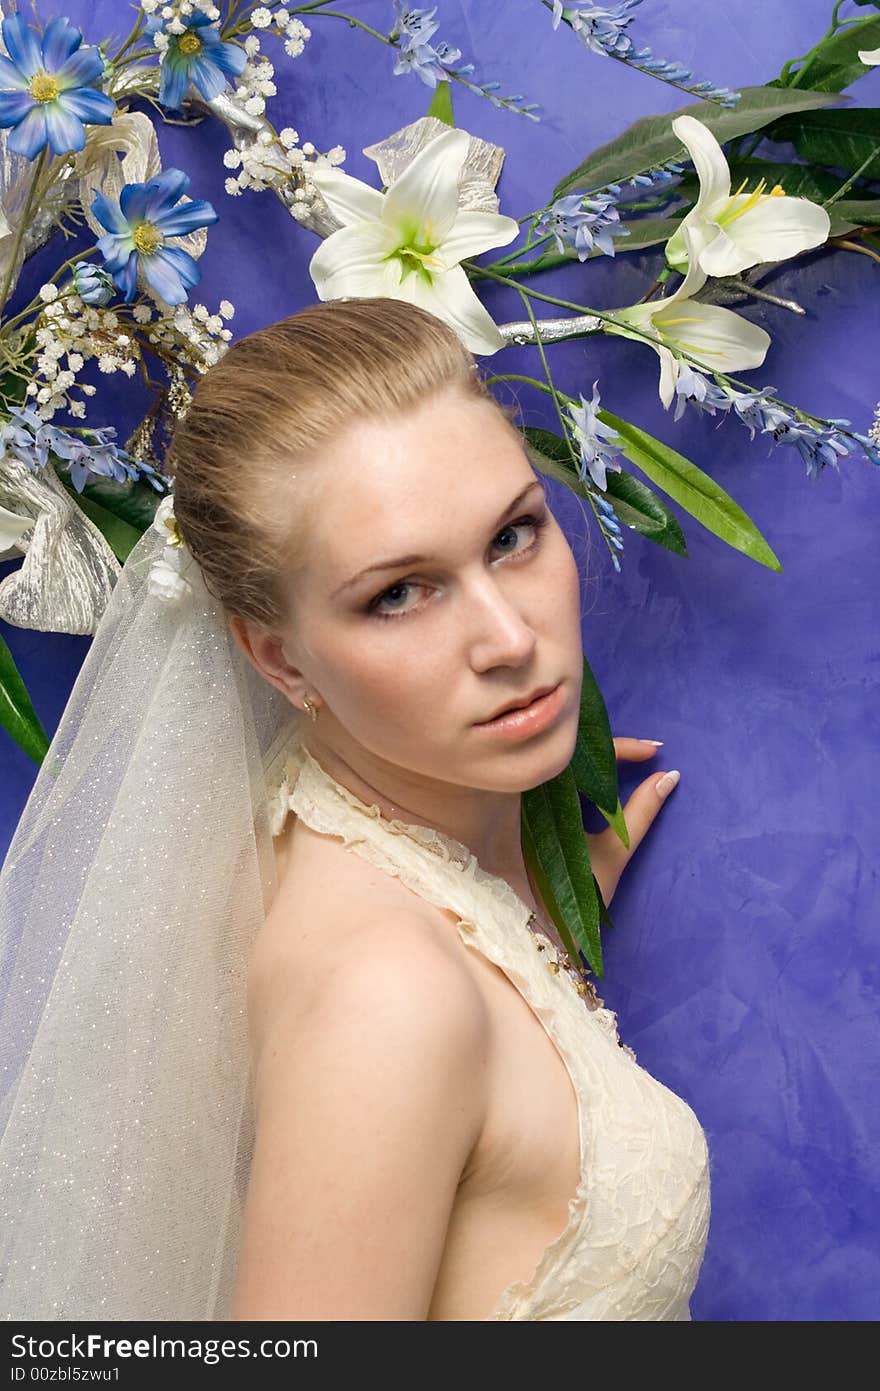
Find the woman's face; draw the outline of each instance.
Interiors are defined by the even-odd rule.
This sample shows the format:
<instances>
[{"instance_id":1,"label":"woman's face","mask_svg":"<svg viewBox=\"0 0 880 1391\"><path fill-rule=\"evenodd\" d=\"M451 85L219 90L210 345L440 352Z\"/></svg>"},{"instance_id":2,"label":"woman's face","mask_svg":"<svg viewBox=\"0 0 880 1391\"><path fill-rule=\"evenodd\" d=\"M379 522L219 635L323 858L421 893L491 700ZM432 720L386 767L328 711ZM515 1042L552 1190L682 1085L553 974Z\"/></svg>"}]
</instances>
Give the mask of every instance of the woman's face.
<instances>
[{"instance_id":1,"label":"woman's face","mask_svg":"<svg viewBox=\"0 0 880 1391\"><path fill-rule=\"evenodd\" d=\"M322 741L340 752L352 766L378 773L386 763L438 781L501 791L521 791L550 779L568 765L575 745L582 674L579 577L571 548L544 499L543 486L528 460L518 434L489 403L447 389L404 416L358 424L334 439L315 461L321 494L314 494L302 567L291 580L293 619L282 635L282 650L321 707L317 730ZM477 727L502 707L561 682L560 712L549 728L513 743Z\"/></svg>"}]
</instances>

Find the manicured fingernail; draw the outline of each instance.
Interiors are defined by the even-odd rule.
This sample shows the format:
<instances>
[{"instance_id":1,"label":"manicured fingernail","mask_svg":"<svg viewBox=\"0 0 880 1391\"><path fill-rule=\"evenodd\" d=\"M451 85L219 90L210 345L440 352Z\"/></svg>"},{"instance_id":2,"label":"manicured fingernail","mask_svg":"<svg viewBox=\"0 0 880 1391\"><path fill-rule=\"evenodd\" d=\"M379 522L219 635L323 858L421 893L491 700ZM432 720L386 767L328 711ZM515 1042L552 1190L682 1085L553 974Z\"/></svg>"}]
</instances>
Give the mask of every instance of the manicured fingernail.
<instances>
[{"instance_id":1,"label":"manicured fingernail","mask_svg":"<svg viewBox=\"0 0 880 1391\"><path fill-rule=\"evenodd\" d=\"M652 745L656 747L661 747L664 741L660 741L652 739L640 739L639 742Z\"/></svg>"},{"instance_id":2,"label":"manicured fingernail","mask_svg":"<svg viewBox=\"0 0 880 1391\"><path fill-rule=\"evenodd\" d=\"M659 796L663 799L678 784L680 777L680 770L670 770L663 775L656 783L656 790Z\"/></svg>"}]
</instances>

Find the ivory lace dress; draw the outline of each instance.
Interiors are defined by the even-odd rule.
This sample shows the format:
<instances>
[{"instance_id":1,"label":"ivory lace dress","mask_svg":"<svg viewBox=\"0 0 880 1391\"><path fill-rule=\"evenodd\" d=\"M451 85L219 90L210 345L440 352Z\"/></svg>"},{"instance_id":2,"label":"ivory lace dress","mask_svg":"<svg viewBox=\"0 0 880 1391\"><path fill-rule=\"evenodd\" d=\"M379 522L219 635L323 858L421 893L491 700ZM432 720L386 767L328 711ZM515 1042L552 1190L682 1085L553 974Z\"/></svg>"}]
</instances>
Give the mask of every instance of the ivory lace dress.
<instances>
[{"instance_id":1,"label":"ivory lace dress","mask_svg":"<svg viewBox=\"0 0 880 1391\"><path fill-rule=\"evenodd\" d=\"M535 916L504 879L485 872L465 845L435 829L385 818L377 805L368 806L332 778L301 744L292 751L272 803L273 833L278 835L290 810L317 832L341 838L345 847L399 880L431 904L454 911L461 938L500 968L524 998L555 1045L570 1073L578 1104L581 1166L578 1188L569 1201L567 1226L545 1249L529 1279L509 1284L501 1293L488 1320L689 1320L689 1301L702 1261L709 1225L709 1158L705 1135L691 1107L639 1065L632 1050L619 1041L615 1016L563 961L547 936L529 926Z\"/></svg>"}]
</instances>

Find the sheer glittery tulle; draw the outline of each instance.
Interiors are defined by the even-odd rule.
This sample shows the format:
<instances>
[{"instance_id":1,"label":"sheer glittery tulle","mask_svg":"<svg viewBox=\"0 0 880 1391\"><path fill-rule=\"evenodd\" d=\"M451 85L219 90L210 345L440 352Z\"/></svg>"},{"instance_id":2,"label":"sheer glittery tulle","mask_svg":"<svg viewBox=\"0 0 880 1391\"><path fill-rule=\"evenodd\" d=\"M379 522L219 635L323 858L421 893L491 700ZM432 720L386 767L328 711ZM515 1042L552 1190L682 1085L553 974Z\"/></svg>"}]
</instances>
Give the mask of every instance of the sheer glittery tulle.
<instances>
[{"instance_id":1,"label":"sheer glittery tulle","mask_svg":"<svg viewBox=\"0 0 880 1391\"><path fill-rule=\"evenodd\" d=\"M506 881L483 870L466 846L435 829L387 818L332 779L300 743L291 752L270 799L270 825L276 835L290 810L316 831L341 838L346 846L436 906L453 911L461 938L502 969L538 1017L570 1072L578 1103L582 1176L569 1204L566 1228L544 1251L529 1279L512 1283L501 1292L489 1320L685 1320L704 1253L709 1221L709 1160L705 1136L690 1106L640 1067L631 1049L620 1043L614 1014L579 991L575 976L557 964L555 948L545 935L529 930L531 912Z\"/></svg>"},{"instance_id":2,"label":"sheer glittery tulle","mask_svg":"<svg viewBox=\"0 0 880 1391\"><path fill-rule=\"evenodd\" d=\"M239 652L225 626L222 612L193 575L196 594L178 609L149 594L148 573L165 540L150 528L128 555L0 870L0 1318L31 1320L208 1320L228 1316L254 1132L246 1016L246 972L250 948L275 890L267 795L302 721Z\"/></svg>"}]
</instances>

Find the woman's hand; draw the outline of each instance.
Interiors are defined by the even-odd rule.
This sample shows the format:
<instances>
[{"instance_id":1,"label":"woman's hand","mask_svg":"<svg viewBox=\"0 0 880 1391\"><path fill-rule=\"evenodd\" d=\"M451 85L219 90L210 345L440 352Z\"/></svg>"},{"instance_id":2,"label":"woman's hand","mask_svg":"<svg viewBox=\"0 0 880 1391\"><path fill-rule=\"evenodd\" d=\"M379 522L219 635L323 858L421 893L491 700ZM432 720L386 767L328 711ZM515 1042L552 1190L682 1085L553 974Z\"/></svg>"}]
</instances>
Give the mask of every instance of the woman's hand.
<instances>
[{"instance_id":1,"label":"woman's hand","mask_svg":"<svg viewBox=\"0 0 880 1391\"><path fill-rule=\"evenodd\" d=\"M678 771L668 773L654 771L636 787L622 808L630 843L629 848L625 847L611 826L599 833L585 833L593 870L606 905L610 903L624 869L657 815L666 797L678 781ZM629 738L615 738L613 742L618 760L643 761L656 756L658 746L651 741Z\"/></svg>"}]
</instances>

